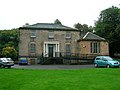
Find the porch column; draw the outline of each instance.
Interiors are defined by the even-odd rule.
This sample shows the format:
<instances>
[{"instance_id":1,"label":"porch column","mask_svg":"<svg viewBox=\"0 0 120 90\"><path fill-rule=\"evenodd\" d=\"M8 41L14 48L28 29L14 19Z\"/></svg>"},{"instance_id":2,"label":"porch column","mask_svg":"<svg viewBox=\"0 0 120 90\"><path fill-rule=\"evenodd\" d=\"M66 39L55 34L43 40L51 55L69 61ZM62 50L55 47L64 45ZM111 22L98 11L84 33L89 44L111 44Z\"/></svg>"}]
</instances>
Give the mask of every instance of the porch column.
<instances>
[{"instance_id":1,"label":"porch column","mask_svg":"<svg viewBox=\"0 0 120 90\"><path fill-rule=\"evenodd\" d=\"M45 56L45 50L46 52L45 47L46 46L44 42L43 47L43 56Z\"/></svg>"},{"instance_id":2,"label":"porch column","mask_svg":"<svg viewBox=\"0 0 120 90\"><path fill-rule=\"evenodd\" d=\"M56 47L55 52L57 52L57 44L55 45Z\"/></svg>"},{"instance_id":3,"label":"porch column","mask_svg":"<svg viewBox=\"0 0 120 90\"><path fill-rule=\"evenodd\" d=\"M46 42L46 57L48 57L48 44Z\"/></svg>"},{"instance_id":4,"label":"porch column","mask_svg":"<svg viewBox=\"0 0 120 90\"><path fill-rule=\"evenodd\" d=\"M60 52L59 47L59 43L58 46L58 52Z\"/></svg>"},{"instance_id":5,"label":"porch column","mask_svg":"<svg viewBox=\"0 0 120 90\"><path fill-rule=\"evenodd\" d=\"M58 57L60 57L60 55L59 44L58 45Z\"/></svg>"},{"instance_id":6,"label":"porch column","mask_svg":"<svg viewBox=\"0 0 120 90\"><path fill-rule=\"evenodd\" d=\"M48 44L46 43L44 43L43 49L43 53L44 57L48 57Z\"/></svg>"},{"instance_id":7,"label":"porch column","mask_svg":"<svg viewBox=\"0 0 120 90\"><path fill-rule=\"evenodd\" d=\"M55 44L55 57L57 57L57 44Z\"/></svg>"},{"instance_id":8,"label":"porch column","mask_svg":"<svg viewBox=\"0 0 120 90\"><path fill-rule=\"evenodd\" d=\"M56 44L56 53L57 51L56 56L59 57L59 44Z\"/></svg>"}]
</instances>

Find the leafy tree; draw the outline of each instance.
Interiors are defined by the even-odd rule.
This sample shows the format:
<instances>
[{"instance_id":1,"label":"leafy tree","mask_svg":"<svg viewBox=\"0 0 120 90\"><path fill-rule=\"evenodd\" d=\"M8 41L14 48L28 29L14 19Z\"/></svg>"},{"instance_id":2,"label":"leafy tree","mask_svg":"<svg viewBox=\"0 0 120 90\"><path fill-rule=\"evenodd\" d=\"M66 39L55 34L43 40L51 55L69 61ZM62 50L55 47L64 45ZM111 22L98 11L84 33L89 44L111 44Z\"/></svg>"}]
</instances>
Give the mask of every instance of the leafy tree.
<instances>
[{"instance_id":1,"label":"leafy tree","mask_svg":"<svg viewBox=\"0 0 120 90\"><path fill-rule=\"evenodd\" d=\"M19 34L19 30L17 29L14 29L10 30L0 30L0 57L2 57L2 54L3 48L10 47L14 47L17 52L18 52L18 48L19 36L18 38ZM16 58L17 58L17 57L16 56Z\"/></svg>"},{"instance_id":2,"label":"leafy tree","mask_svg":"<svg viewBox=\"0 0 120 90\"><path fill-rule=\"evenodd\" d=\"M12 57L10 58L15 59L17 56L17 52L14 47L6 47L4 48L3 48L2 52L2 56L7 57Z\"/></svg>"},{"instance_id":3,"label":"leafy tree","mask_svg":"<svg viewBox=\"0 0 120 90\"><path fill-rule=\"evenodd\" d=\"M57 18L54 23L55 24L62 24Z\"/></svg>"},{"instance_id":4,"label":"leafy tree","mask_svg":"<svg viewBox=\"0 0 120 90\"><path fill-rule=\"evenodd\" d=\"M79 23L75 24L74 27L80 31L80 35L81 39L87 32L93 32L93 27L91 26L86 25L88 24L83 24L83 25Z\"/></svg>"},{"instance_id":5,"label":"leafy tree","mask_svg":"<svg viewBox=\"0 0 120 90\"><path fill-rule=\"evenodd\" d=\"M78 23L73 26L78 29L79 31L80 29L80 33L81 32L83 28L82 24Z\"/></svg>"},{"instance_id":6,"label":"leafy tree","mask_svg":"<svg viewBox=\"0 0 120 90\"><path fill-rule=\"evenodd\" d=\"M101 11L100 15L98 19L98 21L96 21L95 26L95 33L99 35L100 36L101 36L105 38L109 41L110 51L110 55L112 55L113 57L114 53L120 53L120 9L117 7L116 7L113 6L109 8L102 11Z\"/></svg>"}]
</instances>

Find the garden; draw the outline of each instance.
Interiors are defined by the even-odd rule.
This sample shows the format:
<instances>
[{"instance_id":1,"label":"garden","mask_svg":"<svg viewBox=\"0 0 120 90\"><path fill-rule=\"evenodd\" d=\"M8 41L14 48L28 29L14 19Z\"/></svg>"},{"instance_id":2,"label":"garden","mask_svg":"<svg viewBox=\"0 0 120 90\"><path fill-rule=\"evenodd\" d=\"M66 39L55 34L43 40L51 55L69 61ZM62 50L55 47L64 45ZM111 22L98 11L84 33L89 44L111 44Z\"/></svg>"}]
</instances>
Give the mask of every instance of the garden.
<instances>
[{"instance_id":1,"label":"garden","mask_svg":"<svg viewBox=\"0 0 120 90\"><path fill-rule=\"evenodd\" d=\"M18 69L10 68L12 69L5 68L1 68L0 71L0 90L118 90L120 89L119 85L120 81L120 68L95 68L89 69L71 70L40 70L22 69Z\"/></svg>"}]
</instances>

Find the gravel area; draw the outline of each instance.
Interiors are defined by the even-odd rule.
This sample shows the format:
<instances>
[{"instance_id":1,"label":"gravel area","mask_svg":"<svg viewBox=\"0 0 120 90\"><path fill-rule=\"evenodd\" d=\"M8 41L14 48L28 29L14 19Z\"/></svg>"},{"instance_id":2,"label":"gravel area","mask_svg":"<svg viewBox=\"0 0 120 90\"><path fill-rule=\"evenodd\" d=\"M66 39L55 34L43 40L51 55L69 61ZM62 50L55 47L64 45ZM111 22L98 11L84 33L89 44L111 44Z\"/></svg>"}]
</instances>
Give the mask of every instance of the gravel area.
<instances>
[{"instance_id":1,"label":"gravel area","mask_svg":"<svg viewBox=\"0 0 120 90\"><path fill-rule=\"evenodd\" d=\"M56 69L61 70L63 70L72 69L70 70L75 69L83 69L90 68L94 68L94 65L15 65L11 68L25 69L41 69L54 70L58 70Z\"/></svg>"}]
</instances>

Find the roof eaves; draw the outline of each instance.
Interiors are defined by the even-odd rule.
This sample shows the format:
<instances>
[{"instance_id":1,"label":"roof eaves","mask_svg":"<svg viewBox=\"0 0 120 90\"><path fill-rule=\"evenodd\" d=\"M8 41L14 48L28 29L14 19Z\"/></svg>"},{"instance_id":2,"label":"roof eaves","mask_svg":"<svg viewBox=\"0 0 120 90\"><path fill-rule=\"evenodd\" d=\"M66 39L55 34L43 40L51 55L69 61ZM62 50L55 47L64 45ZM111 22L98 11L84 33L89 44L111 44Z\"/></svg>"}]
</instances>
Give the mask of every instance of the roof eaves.
<instances>
[{"instance_id":1,"label":"roof eaves","mask_svg":"<svg viewBox=\"0 0 120 90\"><path fill-rule=\"evenodd\" d=\"M68 31L79 31L75 29L68 29L56 28L39 28L27 27L21 27L18 29L26 29L30 30L28 29L37 30L55 30Z\"/></svg>"},{"instance_id":2,"label":"roof eaves","mask_svg":"<svg viewBox=\"0 0 120 90\"><path fill-rule=\"evenodd\" d=\"M86 41L101 41L108 42L106 40L102 40L96 39L80 39L78 40L77 41L77 42Z\"/></svg>"}]
</instances>

